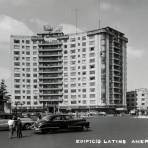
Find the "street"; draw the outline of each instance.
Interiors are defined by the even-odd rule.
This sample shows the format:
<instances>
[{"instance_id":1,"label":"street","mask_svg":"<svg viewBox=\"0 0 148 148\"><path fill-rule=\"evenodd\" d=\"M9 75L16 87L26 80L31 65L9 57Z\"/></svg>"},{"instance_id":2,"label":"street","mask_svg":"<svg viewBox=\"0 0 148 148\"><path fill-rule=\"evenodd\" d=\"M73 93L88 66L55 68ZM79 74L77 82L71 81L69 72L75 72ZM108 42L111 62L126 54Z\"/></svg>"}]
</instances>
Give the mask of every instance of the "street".
<instances>
[{"instance_id":1,"label":"street","mask_svg":"<svg viewBox=\"0 0 148 148\"><path fill-rule=\"evenodd\" d=\"M76 148L74 147L81 148L134 148L144 148L148 147L148 120L146 119L137 119L130 117L99 117L95 118L92 118L88 119L90 122L91 127L90 130L86 131L82 131L68 132L64 131L55 133L41 134L34 134L33 131L23 131L23 138L21 139L17 139L15 134L12 139L8 139L8 131L0 131L0 143L2 147L9 148ZM137 142L141 142L139 143L132 143L132 141Z\"/></svg>"}]
</instances>

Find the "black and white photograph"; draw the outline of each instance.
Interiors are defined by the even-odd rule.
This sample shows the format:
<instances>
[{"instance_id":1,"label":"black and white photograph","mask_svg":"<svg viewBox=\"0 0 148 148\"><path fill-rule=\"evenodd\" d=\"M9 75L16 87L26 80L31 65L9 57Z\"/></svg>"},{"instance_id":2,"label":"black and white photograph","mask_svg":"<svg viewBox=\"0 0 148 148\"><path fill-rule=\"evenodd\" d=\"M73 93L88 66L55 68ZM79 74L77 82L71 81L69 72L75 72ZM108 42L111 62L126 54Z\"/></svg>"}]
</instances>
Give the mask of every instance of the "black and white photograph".
<instances>
[{"instance_id":1,"label":"black and white photograph","mask_svg":"<svg viewBox=\"0 0 148 148\"><path fill-rule=\"evenodd\" d=\"M148 148L148 44L148 0L0 0L0 147L9 148Z\"/></svg>"}]
</instances>

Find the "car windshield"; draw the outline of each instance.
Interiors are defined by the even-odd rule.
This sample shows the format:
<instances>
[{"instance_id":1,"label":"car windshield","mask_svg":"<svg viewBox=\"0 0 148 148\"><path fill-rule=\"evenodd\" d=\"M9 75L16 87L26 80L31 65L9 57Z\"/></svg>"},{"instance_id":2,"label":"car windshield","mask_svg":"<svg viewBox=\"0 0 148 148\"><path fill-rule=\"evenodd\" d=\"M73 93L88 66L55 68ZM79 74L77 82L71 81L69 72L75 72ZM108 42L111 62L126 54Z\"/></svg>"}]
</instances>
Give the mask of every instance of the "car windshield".
<instances>
[{"instance_id":1,"label":"car windshield","mask_svg":"<svg viewBox=\"0 0 148 148\"><path fill-rule=\"evenodd\" d=\"M49 121L51 118L51 116L45 116L41 119L44 120Z\"/></svg>"}]
</instances>

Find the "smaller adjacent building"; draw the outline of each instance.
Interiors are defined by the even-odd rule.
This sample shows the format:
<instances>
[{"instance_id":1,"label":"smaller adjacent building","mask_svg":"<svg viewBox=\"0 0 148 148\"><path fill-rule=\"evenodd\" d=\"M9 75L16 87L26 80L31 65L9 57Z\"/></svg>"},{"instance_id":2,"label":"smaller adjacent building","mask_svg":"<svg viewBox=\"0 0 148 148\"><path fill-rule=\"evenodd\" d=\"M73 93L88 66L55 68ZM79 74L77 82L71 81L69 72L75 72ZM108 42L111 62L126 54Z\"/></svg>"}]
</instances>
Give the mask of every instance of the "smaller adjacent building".
<instances>
[{"instance_id":1,"label":"smaller adjacent building","mask_svg":"<svg viewBox=\"0 0 148 148\"><path fill-rule=\"evenodd\" d=\"M141 89L136 89L133 91L131 91L127 92L127 107L128 111L135 110L137 110L144 113L145 112L147 112L148 108L148 89L146 88L139 88Z\"/></svg>"}]
</instances>

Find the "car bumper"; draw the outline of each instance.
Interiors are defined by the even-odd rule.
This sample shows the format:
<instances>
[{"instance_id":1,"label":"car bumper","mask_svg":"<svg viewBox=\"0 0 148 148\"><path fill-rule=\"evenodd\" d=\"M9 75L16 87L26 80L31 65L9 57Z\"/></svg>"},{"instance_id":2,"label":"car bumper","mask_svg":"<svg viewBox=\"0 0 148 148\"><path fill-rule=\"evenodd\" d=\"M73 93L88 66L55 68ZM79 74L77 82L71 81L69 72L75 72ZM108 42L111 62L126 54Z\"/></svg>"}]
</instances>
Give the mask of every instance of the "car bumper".
<instances>
[{"instance_id":1,"label":"car bumper","mask_svg":"<svg viewBox=\"0 0 148 148\"><path fill-rule=\"evenodd\" d=\"M41 129L36 127L34 129L34 133L41 133Z\"/></svg>"}]
</instances>

